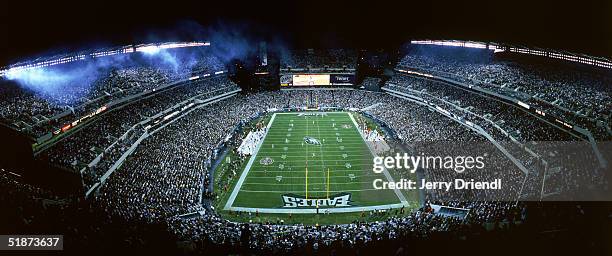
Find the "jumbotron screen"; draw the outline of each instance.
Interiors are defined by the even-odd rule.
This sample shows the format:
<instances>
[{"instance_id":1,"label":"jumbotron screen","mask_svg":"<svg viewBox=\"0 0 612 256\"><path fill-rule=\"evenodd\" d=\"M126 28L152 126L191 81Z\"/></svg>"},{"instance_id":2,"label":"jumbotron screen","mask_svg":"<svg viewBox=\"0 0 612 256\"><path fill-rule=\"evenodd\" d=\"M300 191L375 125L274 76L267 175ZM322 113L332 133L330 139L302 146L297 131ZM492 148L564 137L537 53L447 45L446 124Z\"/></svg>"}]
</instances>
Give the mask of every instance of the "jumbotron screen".
<instances>
[{"instance_id":1,"label":"jumbotron screen","mask_svg":"<svg viewBox=\"0 0 612 256\"><path fill-rule=\"evenodd\" d=\"M280 76L280 80L281 86L320 86L333 85L331 86L353 85L355 80L354 74L331 74L284 74Z\"/></svg>"},{"instance_id":2,"label":"jumbotron screen","mask_svg":"<svg viewBox=\"0 0 612 256\"><path fill-rule=\"evenodd\" d=\"M296 86L304 86L323 85L330 85L330 75L328 74L300 74L298 75L293 75L293 85Z\"/></svg>"}]
</instances>

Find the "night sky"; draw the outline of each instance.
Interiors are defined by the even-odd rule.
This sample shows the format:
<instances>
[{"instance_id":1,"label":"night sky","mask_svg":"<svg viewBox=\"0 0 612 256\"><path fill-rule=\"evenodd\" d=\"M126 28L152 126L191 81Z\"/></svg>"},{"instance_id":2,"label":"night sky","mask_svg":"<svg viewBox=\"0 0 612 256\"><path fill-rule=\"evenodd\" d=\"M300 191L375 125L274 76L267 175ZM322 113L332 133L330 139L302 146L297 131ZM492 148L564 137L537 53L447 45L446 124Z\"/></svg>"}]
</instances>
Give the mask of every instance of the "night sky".
<instances>
[{"instance_id":1,"label":"night sky","mask_svg":"<svg viewBox=\"0 0 612 256\"><path fill-rule=\"evenodd\" d=\"M0 11L0 28L2 32L0 66L33 56L97 47L172 40L205 40L211 31L237 28L237 36L241 36L266 40L281 40L292 47L341 47L374 48L390 47L413 38L453 39L502 42L558 49L612 58L612 1L535 1L433 1L397 1L339 2L325 1L275 2L253 1L222 1L218 3L210 1L125 2L113 1L47 1L40 3L29 1L5 1Z\"/></svg>"}]
</instances>

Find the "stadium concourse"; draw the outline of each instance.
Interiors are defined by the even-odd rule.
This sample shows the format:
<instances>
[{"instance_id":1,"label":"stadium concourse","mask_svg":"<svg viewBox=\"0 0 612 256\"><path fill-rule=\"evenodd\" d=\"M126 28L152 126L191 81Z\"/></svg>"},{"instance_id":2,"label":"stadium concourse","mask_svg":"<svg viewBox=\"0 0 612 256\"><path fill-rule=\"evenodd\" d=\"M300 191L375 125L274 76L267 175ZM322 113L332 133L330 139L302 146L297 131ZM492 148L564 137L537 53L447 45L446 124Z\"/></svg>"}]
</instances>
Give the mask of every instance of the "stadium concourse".
<instances>
[{"instance_id":1,"label":"stadium concourse","mask_svg":"<svg viewBox=\"0 0 612 256\"><path fill-rule=\"evenodd\" d=\"M138 237L161 233L190 250L222 252L297 253L363 248L369 245L393 245L394 250L405 247L392 241L430 238L465 239L486 233L497 234L520 229L522 225L556 210L520 202L551 197L571 199L589 183L591 189L604 189L608 186L596 155L591 149L571 155L555 154L556 148L543 142L569 143L589 140L545 123L528 113L487 96L458 88L451 84L396 71L383 85L382 92L345 88L317 88L251 92L244 92L223 73L199 78L166 90L160 90L119 108L107 112L37 155L52 163L81 173L89 201L81 202L81 198L62 198L50 191L26 183L8 171L0 171L0 196L5 206L19 209L8 218L21 220L14 228L31 232L51 230L64 234L67 245L84 246L114 238L101 238L100 230L113 230L130 245L144 246ZM469 178L487 180L496 175L503 177L506 187L502 190L469 194L456 191L445 193L425 193L418 208L407 213L403 207L392 210L363 212L367 216L383 216L372 222L363 217L347 223L325 225L283 224L293 216L285 215L274 221L257 222L258 213L233 213L252 220L246 224L230 220L214 206L220 193L230 189L239 177L250 154L236 151L248 133L240 128L267 114L301 109L305 107L355 112L389 128L394 135L384 138L417 147L424 152L436 149L421 146L440 142L485 144L494 147L489 156L488 171L465 174ZM560 72L540 66L494 61L486 64L458 61L445 55L433 57L409 53L402 57L395 70L410 68L430 71L471 83L486 84L506 93L501 88L521 88L512 92L523 91L580 113L588 118L610 125L610 95L609 80L599 80L587 75ZM49 130L36 119L54 115L83 102L90 104L101 95L132 95L191 77L195 69L173 71L144 65L110 70L105 78L93 82L92 90L84 94L69 93L60 97L80 95L78 99L51 101L15 86L2 86L0 115L6 123L25 128L27 133L40 134ZM332 51L331 56L310 59L299 52L292 55L286 66L338 65L342 68L355 59L354 52ZM557 230L563 218L579 218L587 210L571 208L546 222L537 223L537 231ZM238 158L231 161L229 174L213 180L216 162L226 149ZM197 73L223 69L220 60L206 56L197 66ZM449 179L444 172L424 172L423 176L432 181ZM442 207L470 211L467 215L460 216L438 212ZM609 140L609 134L599 126L599 130L591 130L597 140ZM472 201L468 198L496 198L498 201ZM377 78L366 80L369 86L383 83ZM585 164L578 166L567 163L586 158ZM355 123L363 130L366 120L358 119ZM409 177L409 173L398 172L396 177ZM48 219L58 220L50 225ZM266 139L254 138L258 143Z\"/></svg>"}]
</instances>

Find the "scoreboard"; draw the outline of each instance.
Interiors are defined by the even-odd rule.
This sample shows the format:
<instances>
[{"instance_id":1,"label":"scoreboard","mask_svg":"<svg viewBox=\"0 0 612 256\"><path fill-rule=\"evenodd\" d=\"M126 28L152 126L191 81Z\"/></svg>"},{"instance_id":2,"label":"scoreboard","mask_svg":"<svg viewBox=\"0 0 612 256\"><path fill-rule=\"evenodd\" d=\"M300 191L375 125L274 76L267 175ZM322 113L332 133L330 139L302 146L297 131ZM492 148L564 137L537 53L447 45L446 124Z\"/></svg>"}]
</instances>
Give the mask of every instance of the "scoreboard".
<instances>
[{"instance_id":1,"label":"scoreboard","mask_svg":"<svg viewBox=\"0 0 612 256\"><path fill-rule=\"evenodd\" d=\"M328 74L296 74L298 75L293 75L292 79L293 83L293 86L304 86L325 85L330 85L330 75Z\"/></svg>"},{"instance_id":2,"label":"scoreboard","mask_svg":"<svg viewBox=\"0 0 612 256\"><path fill-rule=\"evenodd\" d=\"M354 85L354 74L283 74L280 79L281 86L319 86L350 85Z\"/></svg>"}]
</instances>

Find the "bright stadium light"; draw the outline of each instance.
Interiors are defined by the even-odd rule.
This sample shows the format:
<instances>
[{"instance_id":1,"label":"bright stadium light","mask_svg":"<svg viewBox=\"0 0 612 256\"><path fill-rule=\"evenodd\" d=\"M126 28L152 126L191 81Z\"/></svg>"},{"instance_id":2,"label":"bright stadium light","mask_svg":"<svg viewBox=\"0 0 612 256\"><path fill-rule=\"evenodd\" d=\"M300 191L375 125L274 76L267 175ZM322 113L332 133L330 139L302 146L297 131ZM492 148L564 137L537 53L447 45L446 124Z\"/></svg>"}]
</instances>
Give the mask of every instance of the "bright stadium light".
<instances>
[{"instance_id":1,"label":"bright stadium light","mask_svg":"<svg viewBox=\"0 0 612 256\"><path fill-rule=\"evenodd\" d=\"M160 47L153 45L149 46L137 47L136 50L138 52L142 52L146 54L154 54L158 53L161 49Z\"/></svg>"}]
</instances>

